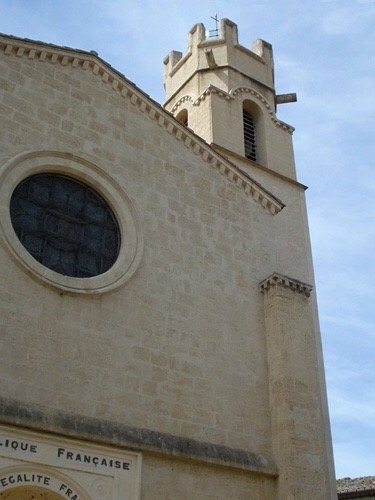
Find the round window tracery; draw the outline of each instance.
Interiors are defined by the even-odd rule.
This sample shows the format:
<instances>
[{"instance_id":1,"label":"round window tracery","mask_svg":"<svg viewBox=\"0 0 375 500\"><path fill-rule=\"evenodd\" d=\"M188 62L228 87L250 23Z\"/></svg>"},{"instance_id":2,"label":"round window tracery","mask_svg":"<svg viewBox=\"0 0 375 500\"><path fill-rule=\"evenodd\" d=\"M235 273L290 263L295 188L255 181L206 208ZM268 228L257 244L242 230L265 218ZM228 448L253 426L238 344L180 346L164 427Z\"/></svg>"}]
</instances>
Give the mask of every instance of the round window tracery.
<instances>
[{"instance_id":1,"label":"round window tracery","mask_svg":"<svg viewBox=\"0 0 375 500\"><path fill-rule=\"evenodd\" d=\"M93 277L102 274L111 268L118 256L120 247L120 233L118 224L112 211L105 200L88 186L70 177L53 173L43 173L28 177L15 188L10 201L10 212L12 225L21 243L36 260L53 271L66 276L82 278Z\"/></svg>"}]
</instances>

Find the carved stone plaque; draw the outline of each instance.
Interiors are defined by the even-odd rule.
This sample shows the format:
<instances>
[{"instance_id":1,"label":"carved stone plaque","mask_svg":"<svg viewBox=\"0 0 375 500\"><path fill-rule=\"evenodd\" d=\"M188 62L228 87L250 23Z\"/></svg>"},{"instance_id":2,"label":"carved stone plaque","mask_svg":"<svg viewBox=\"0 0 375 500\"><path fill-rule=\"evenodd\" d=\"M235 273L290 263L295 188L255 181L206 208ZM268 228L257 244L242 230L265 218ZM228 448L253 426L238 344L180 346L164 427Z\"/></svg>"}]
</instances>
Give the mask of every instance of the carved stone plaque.
<instances>
[{"instance_id":1,"label":"carved stone plaque","mask_svg":"<svg viewBox=\"0 0 375 500\"><path fill-rule=\"evenodd\" d=\"M139 453L130 452L79 441L16 429L0 425L0 498L25 498L85 500L132 500L139 499L140 483L141 457Z\"/></svg>"}]
</instances>

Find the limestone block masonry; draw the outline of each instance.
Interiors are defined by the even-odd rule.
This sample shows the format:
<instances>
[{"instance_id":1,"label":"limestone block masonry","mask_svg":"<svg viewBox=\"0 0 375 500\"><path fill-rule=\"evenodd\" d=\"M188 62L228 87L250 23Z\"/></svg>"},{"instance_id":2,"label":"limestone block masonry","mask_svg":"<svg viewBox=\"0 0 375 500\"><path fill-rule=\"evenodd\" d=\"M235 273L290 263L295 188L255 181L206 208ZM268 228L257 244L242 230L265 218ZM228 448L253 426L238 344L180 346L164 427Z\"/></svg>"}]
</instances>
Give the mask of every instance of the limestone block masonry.
<instances>
[{"instance_id":1,"label":"limestone block masonry","mask_svg":"<svg viewBox=\"0 0 375 500\"><path fill-rule=\"evenodd\" d=\"M333 461L311 253L304 195L305 187L296 178L292 142L293 128L277 119L275 90L272 45L259 39L250 50L238 44L237 25L224 18L218 38L208 40L202 23L191 28L187 54L173 52L164 60L166 100L163 108L95 53L4 35L0 35L0 354L1 358L0 429L0 498L15 499L37 494L49 499L188 499L316 500L336 498ZM53 177L73 179L82 191L93 190L108 206L118 226L118 258L109 270L89 277L54 271L52 259L72 259L72 249L87 237L92 246L76 255L82 269L88 269L91 258L104 258L108 239L104 222L98 220L98 211L74 195L39 184L26 192L25 180L46 173ZM243 109L254 118L256 161L245 157ZM19 213L11 214L12 194L20 187ZM15 231L14 216L25 234Z\"/></svg>"}]
</instances>

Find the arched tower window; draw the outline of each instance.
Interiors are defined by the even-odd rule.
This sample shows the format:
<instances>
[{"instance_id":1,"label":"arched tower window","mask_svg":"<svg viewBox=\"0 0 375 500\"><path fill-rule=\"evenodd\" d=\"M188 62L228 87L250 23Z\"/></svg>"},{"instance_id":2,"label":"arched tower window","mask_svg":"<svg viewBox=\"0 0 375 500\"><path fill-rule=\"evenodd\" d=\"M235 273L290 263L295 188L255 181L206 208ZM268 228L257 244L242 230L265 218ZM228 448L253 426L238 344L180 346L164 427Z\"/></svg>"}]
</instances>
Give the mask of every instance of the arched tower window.
<instances>
[{"instance_id":1,"label":"arched tower window","mask_svg":"<svg viewBox=\"0 0 375 500\"><path fill-rule=\"evenodd\" d=\"M256 147L257 149L256 140L256 131L255 120L252 113L250 113L244 106L243 111L243 126L244 136L245 156L249 159L255 161L257 160L257 154Z\"/></svg>"},{"instance_id":2,"label":"arched tower window","mask_svg":"<svg viewBox=\"0 0 375 500\"><path fill-rule=\"evenodd\" d=\"M257 103L250 99L245 99L242 104L244 149L244 156L249 159L263 165L266 165L266 136L265 121L263 112Z\"/></svg>"},{"instance_id":3,"label":"arched tower window","mask_svg":"<svg viewBox=\"0 0 375 500\"><path fill-rule=\"evenodd\" d=\"M187 109L183 109L177 114L176 118L177 120L186 126L188 126L188 113Z\"/></svg>"}]
</instances>

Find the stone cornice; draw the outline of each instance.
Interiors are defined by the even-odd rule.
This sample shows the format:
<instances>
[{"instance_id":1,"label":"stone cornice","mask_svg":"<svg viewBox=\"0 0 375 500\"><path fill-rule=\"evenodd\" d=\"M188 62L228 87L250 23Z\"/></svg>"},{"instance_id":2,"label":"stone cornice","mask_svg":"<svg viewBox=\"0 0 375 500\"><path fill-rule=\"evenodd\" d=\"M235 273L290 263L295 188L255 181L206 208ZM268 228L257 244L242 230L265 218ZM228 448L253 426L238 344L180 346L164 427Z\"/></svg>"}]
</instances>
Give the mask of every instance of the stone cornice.
<instances>
[{"instance_id":1,"label":"stone cornice","mask_svg":"<svg viewBox=\"0 0 375 500\"><path fill-rule=\"evenodd\" d=\"M277 214L285 205L253 179L243 173L235 166L210 147L205 141L175 119L173 115L167 111L119 72L113 68L105 61L100 58L97 53L67 48L41 42L4 35L0 35L0 50L7 56L23 57L64 66L70 65L74 68L89 71L95 76L111 87L113 91L127 99L142 112L191 150L213 168L233 182L247 194L273 215Z\"/></svg>"},{"instance_id":2,"label":"stone cornice","mask_svg":"<svg viewBox=\"0 0 375 500\"><path fill-rule=\"evenodd\" d=\"M292 289L290 290L295 291L309 297L311 293L313 287L310 285L297 280L277 273L273 273L259 284L260 290L263 293L267 292L272 287L277 285L282 287Z\"/></svg>"},{"instance_id":3,"label":"stone cornice","mask_svg":"<svg viewBox=\"0 0 375 500\"><path fill-rule=\"evenodd\" d=\"M0 422L7 425L21 426L38 431L50 432L68 437L84 440L140 451L150 452L217 465L251 471L259 474L276 477L278 473L274 464L270 463L267 459L255 453L244 450L160 432L126 425L122 423L68 413L62 410L57 410L15 400L0 397Z\"/></svg>"},{"instance_id":4,"label":"stone cornice","mask_svg":"<svg viewBox=\"0 0 375 500\"><path fill-rule=\"evenodd\" d=\"M205 100L208 95L215 94L224 99L227 100L235 99L236 96L242 93L247 93L256 98L266 109L275 125L292 134L295 129L290 125L278 119L271 105L264 96L254 89L249 87L237 87L231 90L229 93L211 84L202 93L202 94L195 99L190 95L186 95L180 98L174 105L170 111L174 114L178 107L187 101L192 102L193 106L198 106L201 102Z\"/></svg>"},{"instance_id":5,"label":"stone cornice","mask_svg":"<svg viewBox=\"0 0 375 500\"><path fill-rule=\"evenodd\" d=\"M243 76L248 80L257 85L275 94L274 88L269 86L264 83L253 78L233 66L228 64L218 65L215 71L220 70L226 70L230 69L235 71ZM200 68L195 70L180 86L180 87L175 90L166 100L163 105L165 109L169 103L177 96L183 87L193 79L196 75L200 73L204 73L212 71L209 67L205 68ZM169 59L168 55L165 60L166 61L170 60Z\"/></svg>"},{"instance_id":6,"label":"stone cornice","mask_svg":"<svg viewBox=\"0 0 375 500\"><path fill-rule=\"evenodd\" d=\"M279 173L266 166L245 157L220 145L211 142L210 146L226 157L233 157L250 166L258 169L265 173L276 177L297 187L302 189L304 191L308 189L307 186L289 177Z\"/></svg>"},{"instance_id":7,"label":"stone cornice","mask_svg":"<svg viewBox=\"0 0 375 500\"><path fill-rule=\"evenodd\" d=\"M201 102L205 100L207 96L214 94L215 94L224 99L229 101L230 100L234 98L228 93L219 88L212 84L207 87L199 97L195 100L194 105L199 105L200 103Z\"/></svg>"}]
</instances>

